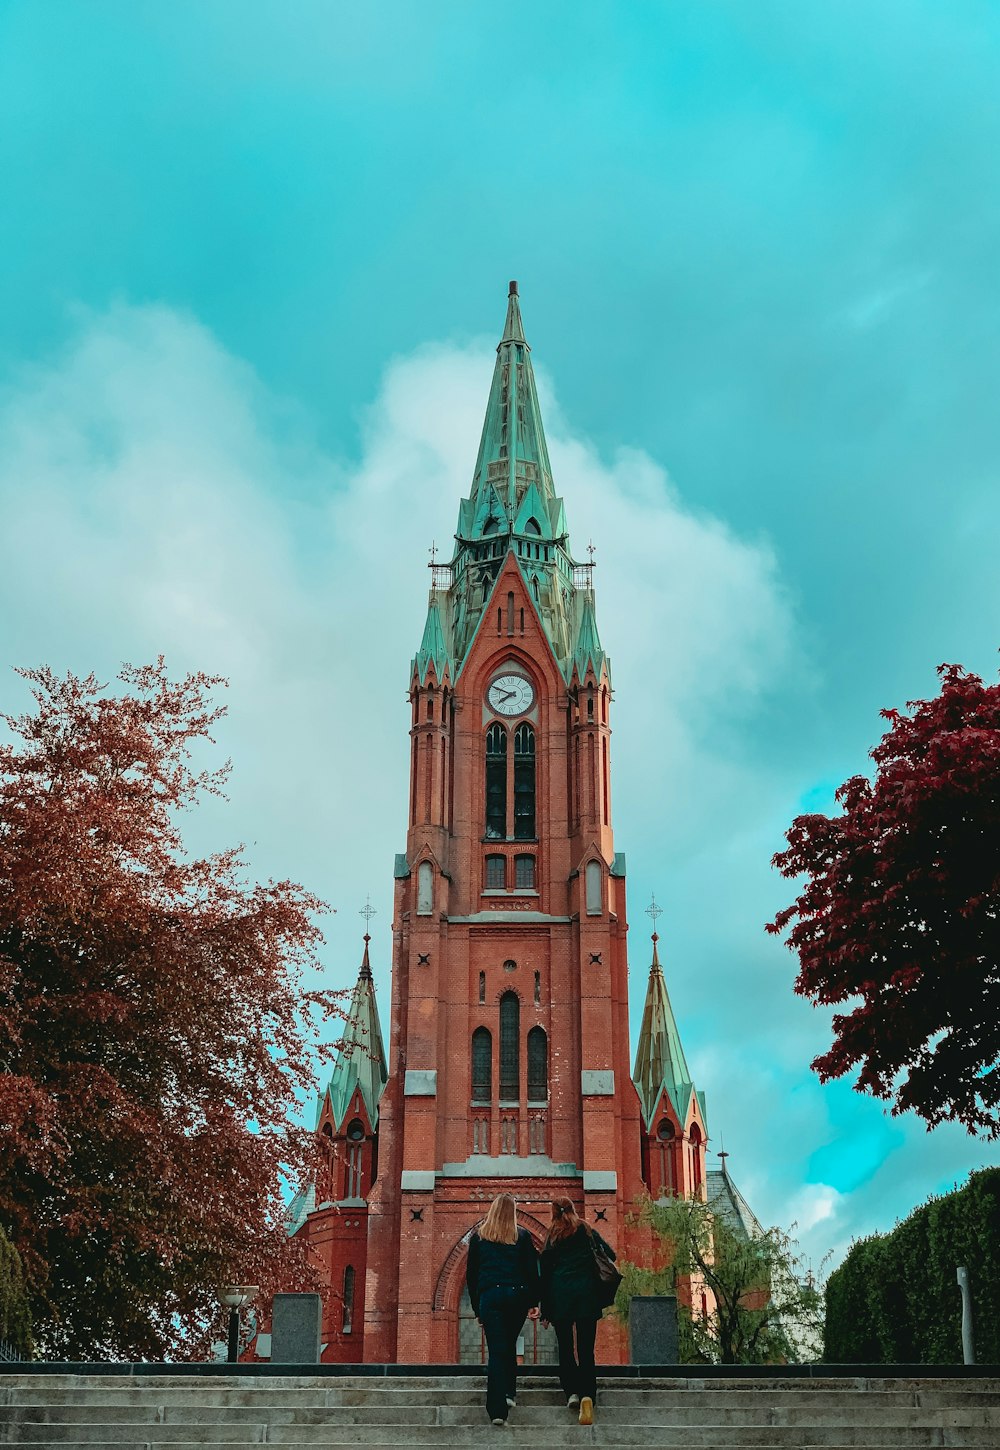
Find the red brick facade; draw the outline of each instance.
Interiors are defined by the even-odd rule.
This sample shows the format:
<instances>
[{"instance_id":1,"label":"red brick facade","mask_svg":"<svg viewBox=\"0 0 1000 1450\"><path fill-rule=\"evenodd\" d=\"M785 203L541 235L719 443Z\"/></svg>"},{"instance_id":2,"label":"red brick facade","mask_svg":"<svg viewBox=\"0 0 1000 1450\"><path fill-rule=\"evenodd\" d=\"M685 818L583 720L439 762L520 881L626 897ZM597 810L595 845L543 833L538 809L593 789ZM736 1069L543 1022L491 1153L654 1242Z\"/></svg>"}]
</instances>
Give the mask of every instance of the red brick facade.
<instances>
[{"instance_id":1,"label":"red brick facade","mask_svg":"<svg viewBox=\"0 0 1000 1450\"><path fill-rule=\"evenodd\" d=\"M554 1195L568 1194L620 1252L644 1255L625 1219L644 1185L703 1193L705 1128L698 1096L647 1094L645 1115L630 1070L625 866L614 846L610 792L612 700L609 667L597 636L590 571L572 563L560 500L555 498L514 285L472 495L463 505L455 563L435 575L427 626L411 679L411 771L405 856L397 858L388 1077L372 1123L360 1090L349 1110L324 1101L318 1129L331 1140L331 1176L301 1219L328 1282L324 1359L435 1364L458 1359L467 1238L498 1191L514 1193L522 1220L541 1241ZM607 1320L600 1327L598 1358L613 1363L624 1355L621 1333ZM344 1314L345 1273L353 1271L353 1303Z\"/></svg>"}]
</instances>

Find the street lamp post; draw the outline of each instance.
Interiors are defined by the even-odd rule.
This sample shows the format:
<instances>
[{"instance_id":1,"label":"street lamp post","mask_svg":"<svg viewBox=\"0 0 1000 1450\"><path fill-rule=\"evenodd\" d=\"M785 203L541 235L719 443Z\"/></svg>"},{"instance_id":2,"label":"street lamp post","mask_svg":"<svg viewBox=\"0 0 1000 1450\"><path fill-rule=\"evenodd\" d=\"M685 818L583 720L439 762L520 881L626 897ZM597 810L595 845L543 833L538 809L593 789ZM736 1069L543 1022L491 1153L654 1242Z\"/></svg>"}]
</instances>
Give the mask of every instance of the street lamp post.
<instances>
[{"instance_id":1,"label":"street lamp post","mask_svg":"<svg viewBox=\"0 0 1000 1450\"><path fill-rule=\"evenodd\" d=\"M219 1296L221 1304L229 1310L227 1362L234 1363L238 1361L241 1320L241 1311L251 1303L259 1291L258 1286L234 1285L220 1289Z\"/></svg>"}]
</instances>

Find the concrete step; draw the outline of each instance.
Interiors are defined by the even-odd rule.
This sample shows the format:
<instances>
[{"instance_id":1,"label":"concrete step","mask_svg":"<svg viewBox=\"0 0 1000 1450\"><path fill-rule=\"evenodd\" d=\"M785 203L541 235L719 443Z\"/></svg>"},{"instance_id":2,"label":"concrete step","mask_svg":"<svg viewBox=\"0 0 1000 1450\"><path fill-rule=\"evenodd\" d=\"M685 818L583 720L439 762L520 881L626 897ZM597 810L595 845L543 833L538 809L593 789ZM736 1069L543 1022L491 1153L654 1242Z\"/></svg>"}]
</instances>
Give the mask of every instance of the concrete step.
<instances>
[{"instance_id":1,"label":"concrete step","mask_svg":"<svg viewBox=\"0 0 1000 1450\"><path fill-rule=\"evenodd\" d=\"M109 1392L98 1387L92 1390L34 1389L0 1392L0 1408L22 1409L57 1405L91 1414L103 1409L195 1406L221 1412L250 1411L263 1414L290 1408L321 1413L338 1409L364 1408L370 1410L478 1407L484 1402L485 1388L476 1391L384 1389L307 1392L297 1396L288 1391L216 1391L173 1392L140 1388ZM840 1412L862 1395L868 1408L888 1411L920 1407L924 1409L1000 1405L1000 1395L975 1392L859 1391L791 1390L770 1394L734 1386L729 1391L708 1391L698 1394L669 1391L601 1389L601 1403L617 1412L655 1406L675 1412L704 1414L714 1409L807 1408ZM518 1387L519 1405L532 1410L563 1409L564 1398L560 1389L534 1390Z\"/></svg>"},{"instance_id":2,"label":"concrete step","mask_svg":"<svg viewBox=\"0 0 1000 1450\"><path fill-rule=\"evenodd\" d=\"M584 1444L628 1447L632 1450L916 1450L927 1447L971 1447L1000 1450L1000 1379L851 1375L812 1378L773 1375L765 1378L602 1376L596 1425L582 1428L564 1405L554 1376L526 1373L519 1382L518 1405L503 1431L486 1423L484 1376L417 1374L407 1376L293 1374L288 1376L33 1374L0 1374L0 1443L63 1450L200 1450L267 1445L296 1450L358 1446L425 1447L530 1446L532 1450Z\"/></svg>"},{"instance_id":3,"label":"concrete step","mask_svg":"<svg viewBox=\"0 0 1000 1450\"><path fill-rule=\"evenodd\" d=\"M879 1427L719 1427L707 1425L695 1429L673 1426L638 1429L600 1423L589 1429L576 1424L547 1427L542 1438L537 1428L504 1427L501 1431L485 1423L462 1429L461 1446L573 1446L582 1443L670 1450L827 1450L831 1447L851 1447L855 1450L915 1450L919 1447L978 1447L982 1450L998 1450L996 1429L914 1427L896 1430ZM406 1429L405 1438L386 1436L384 1427L338 1427L307 1437L291 1428L287 1435L268 1426L157 1427L156 1434L115 1433L115 1427L101 1426L75 1427L25 1423L13 1444L46 1446L58 1450L78 1445L89 1450L96 1444L152 1450L161 1446L219 1446L280 1445L289 1450L314 1450L318 1446L374 1445L456 1447L455 1436L439 1427Z\"/></svg>"},{"instance_id":4,"label":"concrete step","mask_svg":"<svg viewBox=\"0 0 1000 1450\"><path fill-rule=\"evenodd\" d=\"M473 1405L419 1405L391 1404L315 1407L298 1405L248 1406L211 1406L199 1404L150 1403L121 1406L94 1405L24 1406L0 1409L0 1427L31 1422L70 1425L94 1423L129 1426L252 1424L266 1423L270 1426L324 1427L363 1424L411 1426L462 1426L480 1424L485 1409L481 1398ZM835 1425L844 1423L846 1406L757 1402L752 1405L733 1403L707 1407L694 1404L668 1405L651 1401L639 1406L622 1406L602 1398L598 1408L602 1419L616 1424L638 1426L687 1425L789 1425L802 1424ZM912 1405L873 1406L868 1397L852 1407L855 1421L889 1426L948 1425L1000 1426L1000 1404L931 1408ZM568 1420L570 1412L563 1406L532 1405L520 1400L511 1418L520 1426L551 1426Z\"/></svg>"}]
</instances>

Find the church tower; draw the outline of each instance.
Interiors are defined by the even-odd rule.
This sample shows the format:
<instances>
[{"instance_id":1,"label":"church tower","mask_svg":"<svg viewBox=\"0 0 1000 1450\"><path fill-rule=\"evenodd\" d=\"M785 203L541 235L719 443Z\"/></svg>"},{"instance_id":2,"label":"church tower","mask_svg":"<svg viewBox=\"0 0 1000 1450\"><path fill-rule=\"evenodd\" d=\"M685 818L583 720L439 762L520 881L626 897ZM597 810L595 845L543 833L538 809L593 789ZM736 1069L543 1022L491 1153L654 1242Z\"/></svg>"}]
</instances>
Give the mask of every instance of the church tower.
<instances>
[{"instance_id":1,"label":"church tower","mask_svg":"<svg viewBox=\"0 0 1000 1450\"><path fill-rule=\"evenodd\" d=\"M579 565L572 555L563 501L556 495L516 284L512 282L470 495L460 503L453 558L433 568L426 622L410 676L410 780L406 850L396 858L389 1077L378 1104L378 1177L369 1194L364 1357L371 1362L445 1362L465 1357L474 1329L462 1304L467 1238L499 1191L515 1193L522 1223L541 1241L553 1196L567 1194L621 1251L627 1250L626 1216L643 1186L642 1156L661 1119L642 1118L629 1063L625 858L614 846L611 798L611 674L598 631L591 565ZM597 1357L607 1363L621 1358L619 1335L604 1322ZM687 1104L674 1113L681 1134L691 1129Z\"/></svg>"}]
</instances>

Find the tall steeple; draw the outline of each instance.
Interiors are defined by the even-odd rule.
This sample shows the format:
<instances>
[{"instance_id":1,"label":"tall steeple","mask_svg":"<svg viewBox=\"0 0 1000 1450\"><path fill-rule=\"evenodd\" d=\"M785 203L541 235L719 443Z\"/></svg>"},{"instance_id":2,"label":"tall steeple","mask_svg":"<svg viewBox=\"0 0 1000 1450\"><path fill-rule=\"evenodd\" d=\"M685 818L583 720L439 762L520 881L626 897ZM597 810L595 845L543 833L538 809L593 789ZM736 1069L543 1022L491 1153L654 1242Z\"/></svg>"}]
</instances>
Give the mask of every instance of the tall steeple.
<instances>
[{"instance_id":1,"label":"tall steeple","mask_svg":"<svg viewBox=\"0 0 1000 1450\"><path fill-rule=\"evenodd\" d=\"M412 664L422 684L432 658L440 681L446 661L454 683L484 614L496 580L509 553L514 554L557 661L569 683L575 654L582 647L582 659L591 658L598 676L604 659L596 633L590 570L586 569L586 587L579 587L581 570L571 555L564 503L556 494L529 347L524 334L517 282L510 282L505 323L500 339L470 495L461 501L452 564L437 571L423 644Z\"/></svg>"},{"instance_id":2,"label":"tall steeple","mask_svg":"<svg viewBox=\"0 0 1000 1450\"><path fill-rule=\"evenodd\" d=\"M652 935L653 950L646 998L637 1049L633 1078L642 1106L646 1127L650 1128L664 1089L682 1127L685 1123L694 1086L669 998L657 948L658 934L654 931ZM704 1117L704 1100L699 1093L698 1097Z\"/></svg>"}]
</instances>

